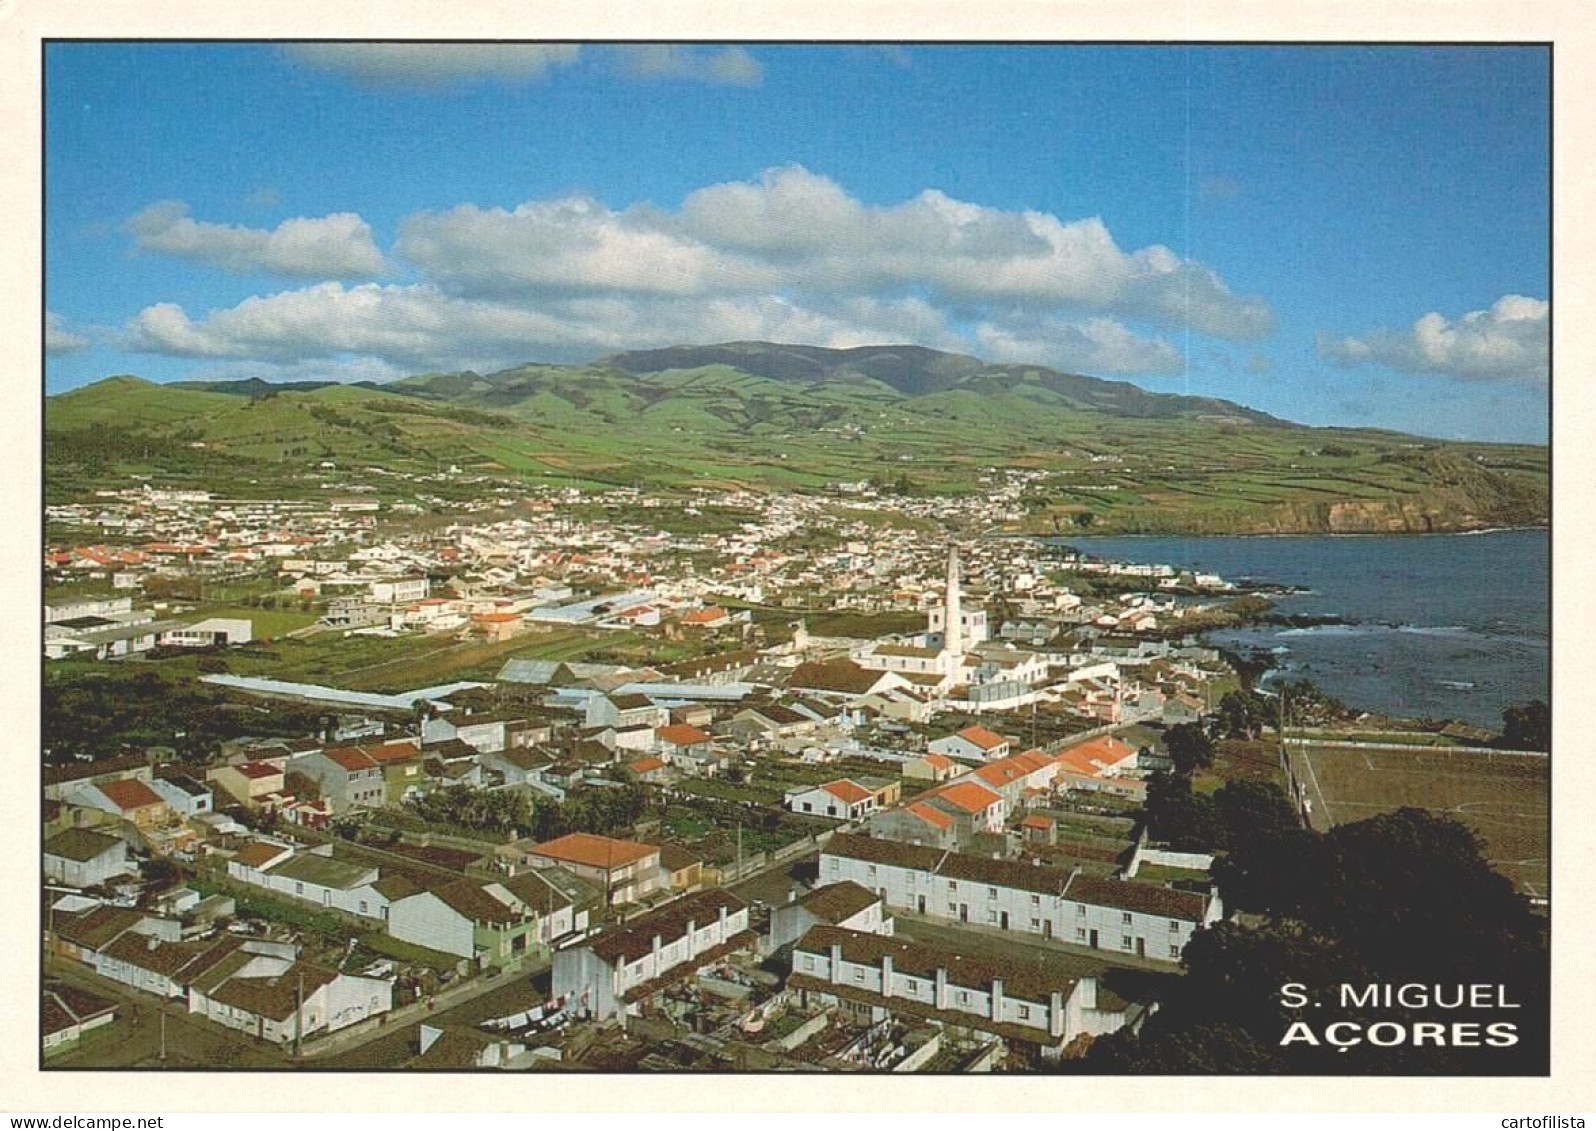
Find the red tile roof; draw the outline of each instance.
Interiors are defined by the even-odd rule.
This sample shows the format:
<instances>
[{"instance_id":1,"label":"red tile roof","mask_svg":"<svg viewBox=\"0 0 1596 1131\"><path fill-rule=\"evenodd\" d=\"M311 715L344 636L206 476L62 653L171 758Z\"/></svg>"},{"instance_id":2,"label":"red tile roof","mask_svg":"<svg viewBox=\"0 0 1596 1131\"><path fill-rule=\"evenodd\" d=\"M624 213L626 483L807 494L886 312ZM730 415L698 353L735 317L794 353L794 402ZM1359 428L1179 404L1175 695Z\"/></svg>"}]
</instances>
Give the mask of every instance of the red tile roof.
<instances>
[{"instance_id":1,"label":"red tile roof","mask_svg":"<svg viewBox=\"0 0 1596 1131\"><path fill-rule=\"evenodd\" d=\"M973 814L983 812L995 804L1000 803L1002 797L983 786L971 781L965 781L952 784L936 791L931 798L940 800Z\"/></svg>"},{"instance_id":2,"label":"red tile roof","mask_svg":"<svg viewBox=\"0 0 1596 1131\"><path fill-rule=\"evenodd\" d=\"M332 748L324 752L326 757L347 771L351 772L373 768L377 765L376 761L358 747Z\"/></svg>"},{"instance_id":3,"label":"red tile roof","mask_svg":"<svg viewBox=\"0 0 1596 1131\"><path fill-rule=\"evenodd\" d=\"M529 855L537 855L597 868L612 869L644 859L659 852L659 847L584 833L572 833L554 840L533 846L527 850Z\"/></svg>"},{"instance_id":4,"label":"red tile roof","mask_svg":"<svg viewBox=\"0 0 1596 1131\"><path fill-rule=\"evenodd\" d=\"M136 779L127 779L111 782L103 783L98 786L101 792L123 811L164 803L161 797L146 784Z\"/></svg>"},{"instance_id":5,"label":"red tile roof","mask_svg":"<svg viewBox=\"0 0 1596 1131\"><path fill-rule=\"evenodd\" d=\"M655 733L659 739L676 746L690 746L711 742L711 736L698 728L687 724L677 723L657 728Z\"/></svg>"},{"instance_id":6,"label":"red tile roof","mask_svg":"<svg viewBox=\"0 0 1596 1131\"><path fill-rule=\"evenodd\" d=\"M955 822L953 818L922 802L913 802L906 807L908 812L940 831L945 831L953 826Z\"/></svg>"},{"instance_id":7,"label":"red tile roof","mask_svg":"<svg viewBox=\"0 0 1596 1131\"><path fill-rule=\"evenodd\" d=\"M1006 744L1009 740L998 734L978 725L971 725L957 732L958 736L984 750L990 750Z\"/></svg>"},{"instance_id":8,"label":"red tile roof","mask_svg":"<svg viewBox=\"0 0 1596 1131\"><path fill-rule=\"evenodd\" d=\"M819 788L851 805L865 801L873 796L871 792L848 780L843 779L822 784Z\"/></svg>"}]
</instances>

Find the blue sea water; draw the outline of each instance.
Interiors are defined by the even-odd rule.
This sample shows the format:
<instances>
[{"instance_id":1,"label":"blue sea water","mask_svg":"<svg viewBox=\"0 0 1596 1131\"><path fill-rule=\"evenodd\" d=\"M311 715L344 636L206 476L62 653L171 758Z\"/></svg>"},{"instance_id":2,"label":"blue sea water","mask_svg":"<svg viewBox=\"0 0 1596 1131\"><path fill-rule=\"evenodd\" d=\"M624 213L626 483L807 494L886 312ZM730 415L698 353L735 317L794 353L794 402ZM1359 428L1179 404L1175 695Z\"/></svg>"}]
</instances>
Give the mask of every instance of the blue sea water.
<instances>
[{"instance_id":1,"label":"blue sea water","mask_svg":"<svg viewBox=\"0 0 1596 1131\"><path fill-rule=\"evenodd\" d=\"M1211 643L1237 650L1272 649L1285 677L1309 679L1355 708L1405 716L1461 719L1485 727L1499 727L1504 706L1550 695L1549 606L1549 533L1544 530L1506 530L1478 534L1414 536L1184 537L1097 537L1058 539L1101 559L1140 563L1160 563L1217 573L1230 580L1252 577L1310 590L1274 599L1281 613L1336 615L1350 623L1300 628L1269 626L1209 634Z\"/></svg>"}]
</instances>

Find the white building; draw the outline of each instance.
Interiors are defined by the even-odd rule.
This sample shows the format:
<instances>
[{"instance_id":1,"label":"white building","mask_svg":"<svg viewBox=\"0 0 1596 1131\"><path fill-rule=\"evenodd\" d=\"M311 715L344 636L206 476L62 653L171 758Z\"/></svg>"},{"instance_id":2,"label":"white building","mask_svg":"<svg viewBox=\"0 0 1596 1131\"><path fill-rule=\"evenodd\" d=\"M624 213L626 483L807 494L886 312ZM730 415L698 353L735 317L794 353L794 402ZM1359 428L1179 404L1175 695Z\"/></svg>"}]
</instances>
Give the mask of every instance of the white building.
<instances>
[{"instance_id":1,"label":"white building","mask_svg":"<svg viewBox=\"0 0 1596 1131\"><path fill-rule=\"evenodd\" d=\"M978 957L882 935L828 926L812 927L795 946L788 988L824 1004L834 1003L862 1022L877 1022L893 1016L920 1019L951 1028L993 1034L1011 1042L1035 1046L1045 1057L1055 1058L1078 1036L1111 1034L1131 1020L1135 1008L1100 991L1095 978L1069 976L1051 964L1000 965Z\"/></svg>"},{"instance_id":2,"label":"white building","mask_svg":"<svg viewBox=\"0 0 1596 1131\"><path fill-rule=\"evenodd\" d=\"M1160 962L1175 963L1195 931L1222 918L1224 909L1217 892L1203 894L1132 881L1097 879L1073 870L989 858L847 834L836 834L821 851L820 878L825 884L849 879L879 893L889 907L949 921L1037 935L1097 950L1112 951Z\"/></svg>"},{"instance_id":3,"label":"white building","mask_svg":"<svg viewBox=\"0 0 1596 1131\"><path fill-rule=\"evenodd\" d=\"M748 929L748 906L731 893L716 889L693 892L576 945L554 952L552 993L557 997L569 995L577 1011L599 1019L640 1015L654 995L668 986L693 975L699 969L737 950L756 947L759 937Z\"/></svg>"}]
</instances>

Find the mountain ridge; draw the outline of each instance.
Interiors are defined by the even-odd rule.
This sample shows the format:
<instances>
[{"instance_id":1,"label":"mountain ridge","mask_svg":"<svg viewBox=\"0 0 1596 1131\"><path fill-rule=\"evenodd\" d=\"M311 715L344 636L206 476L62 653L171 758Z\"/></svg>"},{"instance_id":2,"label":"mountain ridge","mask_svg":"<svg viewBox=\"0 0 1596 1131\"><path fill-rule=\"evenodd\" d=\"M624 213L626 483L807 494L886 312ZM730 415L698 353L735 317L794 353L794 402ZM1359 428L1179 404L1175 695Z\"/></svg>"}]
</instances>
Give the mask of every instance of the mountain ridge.
<instances>
[{"instance_id":1,"label":"mountain ridge","mask_svg":"<svg viewBox=\"0 0 1596 1131\"><path fill-rule=\"evenodd\" d=\"M253 481L292 482L323 462L426 471L452 465L471 473L596 488L611 486L817 491L866 482L912 494L970 494L1020 472L1022 517L1002 521L1024 529L1173 533L1402 532L1543 524L1549 517L1547 452L1536 446L1455 443L1369 430L1308 427L1217 398L1155 393L1121 382L907 346L820 347L736 342L609 354L584 365L531 363L491 372L422 373L387 383L150 382L122 376L46 399L47 467L62 490L119 472L232 479L247 468Z\"/></svg>"}]
</instances>

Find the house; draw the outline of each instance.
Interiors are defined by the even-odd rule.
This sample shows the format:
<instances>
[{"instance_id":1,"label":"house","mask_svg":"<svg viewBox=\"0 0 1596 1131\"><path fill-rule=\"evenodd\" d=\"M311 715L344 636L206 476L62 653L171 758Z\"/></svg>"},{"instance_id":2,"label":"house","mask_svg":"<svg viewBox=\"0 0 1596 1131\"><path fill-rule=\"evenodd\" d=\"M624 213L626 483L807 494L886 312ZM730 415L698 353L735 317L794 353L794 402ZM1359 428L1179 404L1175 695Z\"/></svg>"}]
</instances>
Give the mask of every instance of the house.
<instances>
[{"instance_id":1,"label":"house","mask_svg":"<svg viewBox=\"0 0 1596 1131\"><path fill-rule=\"evenodd\" d=\"M774 953L796 942L812 927L818 925L834 926L871 933L889 935L893 934L893 922L880 895L852 881L844 881L816 888L801 898L794 897L787 904L774 908L771 913L769 931L764 947L766 953Z\"/></svg>"},{"instance_id":2,"label":"house","mask_svg":"<svg viewBox=\"0 0 1596 1131\"><path fill-rule=\"evenodd\" d=\"M1057 844L1057 823L1054 818L1045 814L1029 814L1021 821L1020 828L1023 839L1028 844L1051 846Z\"/></svg>"},{"instance_id":3,"label":"house","mask_svg":"<svg viewBox=\"0 0 1596 1131\"><path fill-rule=\"evenodd\" d=\"M642 900L660 888L660 847L585 833L573 833L553 840L523 848L523 861L534 868L562 867L599 885L605 896L605 907Z\"/></svg>"},{"instance_id":4,"label":"house","mask_svg":"<svg viewBox=\"0 0 1596 1131\"><path fill-rule=\"evenodd\" d=\"M226 866L231 879L278 893L297 901L380 922L387 917L390 902L379 868L368 864L334 857L332 845L298 853L287 846L268 842L255 842L238 851Z\"/></svg>"},{"instance_id":5,"label":"house","mask_svg":"<svg viewBox=\"0 0 1596 1131\"><path fill-rule=\"evenodd\" d=\"M495 642L502 642L516 636L526 628L526 622L520 613L496 611L470 614L469 629L472 634L485 637Z\"/></svg>"},{"instance_id":6,"label":"house","mask_svg":"<svg viewBox=\"0 0 1596 1131\"><path fill-rule=\"evenodd\" d=\"M219 766L206 771L206 780L218 787L234 801L252 809L269 804L268 797L282 794L285 788L285 775L282 766L262 761L247 761L236 764Z\"/></svg>"},{"instance_id":7,"label":"house","mask_svg":"<svg viewBox=\"0 0 1596 1131\"><path fill-rule=\"evenodd\" d=\"M790 691L811 692L850 699L880 694L888 690L907 687L911 684L896 672L867 669L849 659L840 658L831 660L805 662L794 668L786 684Z\"/></svg>"},{"instance_id":8,"label":"house","mask_svg":"<svg viewBox=\"0 0 1596 1131\"><path fill-rule=\"evenodd\" d=\"M903 773L906 778L936 782L947 781L963 768L943 754L929 753L918 757L907 759L903 764Z\"/></svg>"},{"instance_id":9,"label":"house","mask_svg":"<svg viewBox=\"0 0 1596 1131\"><path fill-rule=\"evenodd\" d=\"M388 915L388 933L395 939L488 964L515 966L531 953L538 940L542 917L538 908L527 902L497 896L484 884L464 877L429 889L416 890L392 902ZM556 896L552 889L544 888L539 894L547 894L551 903Z\"/></svg>"},{"instance_id":10,"label":"house","mask_svg":"<svg viewBox=\"0 0 1596 1131\"><path fill-rule=\"evenodd\" d=\"M370 585L369 599L379 604L405 604L422 600L427 597L429 584L426 577L413 577L393 580L376 581Z\"/></svg>"},{"instance_id":11,"label":"house","mask_svg":"<svg viewBox=\"0 0 1596 1131\"><path fill-rule=\"evenodd\" d=\"M669 709L655 705L647 696L635 693L590 696L587 702L584 723L587 727L608 726L620 730L642 727L653 729L666 726L670 723Z\"/></svg>"},{"instance_id":12,"label":"house","mask_svg":"<svg viewBox=\"0 0 1596 1131\"><path fill-rule=\"evenodd\" d=\"M149 784L151 789L164 800L173 811L184 818L198 816L213 811L213 794L211 789L190 777L180 774L153 778Z\"/></svg>"},{"instance_id":13,"label":"house","mask_svg":"<svg viewBox=\"0 0 1596 1131\"><path fill-rule=\"evenodd\" d=\"M801 788L789 791L784 798L784 803L789 810L796 813L828 817L841 820L856 820L877 809L876 796L870 789L849 779L838 779L818 786Z\"/></svg>"},{"instance_id":14,"label":"house","mask_svg":"<svg viewBox=\"0 0 1596 1131\"><path fill-rule=\"evenodd\" d=\"M675 891L691 891L700 888L703 882L703 862L701 858L679 845L667 843L660 846L660 865L663 885Z\"/></svg>"},{"instance_id":15,"label":"house","mask_svg":"<svg viewBox=\"0 0 1596 1131\"><path fill-rule=\"evenodd\" d=\"M385 804L392 805L400 803L407 797L423 789L425 781L423 758L417 740L407 740L362 746L361 750L378 766L383 779Z\"/></svg>"},{"instance_id":16,"label":"house","mask_svg":"<svg viewBox=\"0 0 1596 1131\"><path fill-rule=\"evenodd\" d=\"M765 703L747 707L735 713L727 723L727 731L735 737L746 740L762 737L791 737L810 733L818 726L817 720L780 703Z\"/></svg>"},{"instance_id":17,"label":"house","mask_svg":"<svg viewBox=\"0 0 1596 1131\"><path fill-rule=\"evenodd\" d=\"M950 758L991 761L1007 756L1011 747L1010 740L978 725L972 725L928 744L928 752Z\"/></svg>"},{"instance_id":18,"label":"house","mask_svg":"<svg viewBox=\"0 0 1596 1131\"><path fill-rule=\"evenodd\" d=\"M660 784L668 779L669 771L668 763L661 758L650 756L625 764L625 770L633 780L650 784Z\"/></svg>"},{"instance_id":19,"label":"house","mask_svg":"<svg viewBox=\"0 0 1596 1131\"><path fill-rule=\"evenodd\" d=\"M543 773L555 764L553 757L545 752L528 748L510 748L480 755L477 760L484 769L501 773L507 785L520 785L541 780Z\"/></svg>"},{"instance_id":20,"label":"house","mask_svg":"<svg viewBox=\"0 0 1596 1131\"><path fill-rule=\"evenodd\" d=\"M917 800L953 818L957 826L960 843L966 843L976 834L1001 832L1006 818L1007 809L1004 797L976 781L964 780L946 784L920 796Z\"/></svg>"},{"instance_id":21,"label":"house","mask_svg":"<svg viewBox=\"0 0 1596 1131\"><path fill-rule=\"evenodd\" d=\"M212 969L193 977L188 989L188 1010L218 1023L250 1034L261 1040L285 1045L318 1032L333 1032L393 1009L393 981L346 974L264 947L255 952L247 942L239 950Z\"/></svg>"},{"instance_id":22,"label":"house","mask_svg":"<svg viewBox=\"0 0 1596 1131\"><path fill-rule=\"evenodd\" d=\"M1112 736L1102 736L1058 752L1052 757L1059 768L1055 781L1060 788L1090 792L1102 792L1135 798L1145 798L1145 782L1124 775L1138 765L1136 748Z\"/></svg>"},{"instance_id":23,"label":"house","mask_svg":"<svg viewBox=\"0 0 1596 1131\"><path fill-rule=\"evenodd\" d=\"M43 868L45 877L53 882L79 887L90 887L102 884L112 877L127 872L127 846L122 839L81 828L68 828L47 839L43 846Z\"/></svg>"},{"instance_id":24,"label":"house","mask_svg":"<svg viewBox=\"0 0 1596 1131\"><path fill-rule=\"evenodd\" d=\"M692 892L570 947L554 952L552 994L569 999L578 1014L601 1019L642 1015L660 992L696 974L698 970L735 952L756 947L759 937L748 929L748 907L741 899L721 889Z\"/></svg>"},{"instance_id":25,"label":"house","mask_svg":"<svg viewBox=\"0 0 1596 1131\"><path fill-rule=\"evenodd\" d=\"M725 609L711 606L686 613L682 618L682 624L688 628L711 629L720 628L730 624L732 619L730 615Z\"/></svg>"},{"instance_id":26,"label":"house","mask_svg":"<svg viewBox=\"0 0 1596 1131\"><path fill-rule=\"evenodd\" d=\"M713 740L710 735L694 726L683 723L674 723L654 729L654 749L669 763L683 769L696 769L711 752Z\"/></svg>"},{"instance_id":27,"label":"house","mask_svg":"<svg viewBox=\"0 0 1596 1131\"><path fill-rule=\"evenodd\" d=\"M210 618L194 624L169 629L160 635L159 643L166 647L202 648L243 644L252 641L252 621L245 619L221 618Z\"/></svg>"},{"instance_id":28,"label":"house","mask_svg":"<svg viewBox=\"0 0 1596 1131\"><path fill-rule=\"evenodd\" d=\"M1079 976L1054 964L1002 964L940 944L935 946L841 927L818 925L810 928L794 947L787 990L797 992L802 1004L836 1005L845 1016L864 1026L896 1018L907 1024L932 1023L952 1030L991 1034L1055 1060L1077 1037L1110 1034L1134 1020L1134 1008L1098 986L1096 978Z\"/></svg>"},{"instance_id":29,"label":"house","mask_svg":"<svg viewBox=\"0 0 1596 1131\"><path fill-rule=\"evenodd\" d=\"M382 766L361 747L348 745L296 756L288 764L288 768L316 782L322 797L330 802L335 813L345 813L353 810L382 807L386 803L387 785Z\"/></svg>"},{"instance_id":30,"label":"house","mask_svg":"<svg viewBox=\"0 0 1596 1131\"><path fill-rule=\"evenodd\" d=\"M69 803L102 811L130 822L141 831L147 831L171 820L174 812L164 799L147 783L134 779L129 779L92 784L80 784L69 789L64 798Z\"/></svg>"},{"instance_id":31,"label":"house","mask_svg":"<svg viewBox=\"0 0 1596 1131\"><path fill-rule=\"evenodd\" d=\"M113 1022L118 1007L114 1001L64 982L50 981L42 989L40 1014L43 1050L46 1056L70 1049L86 1034Z\"/></svg>"},{"instance_id":32,"label":"house","mask_svg":"<svg viewBox=\"0 0 1596 1131\"><path fill-rule=\"evenodd\" d=\"M1177 963L1193 932L1223 918L1223 904L1217 892L1189 892L1137 881L1110 880L1088 875L1078 866L1066 868L966 854L848 834L835 834L821 851L820 881L852 880L881 894L887 906L957 923L968 923L1055 939L1089 949L1113 951L1164 963Z\"/></svg>"},{"instance_id":33,"label":"house","mask_svg":"<svg viewBox=\"0 0 1596 1131\"><path fill-rule=\"evenodd\" d=\"M912 801L906 805L895 806L873 814L869 817L868 828L871 836L914 844L945 848L955 848L968 841L968 835L961 841L959 823L955 817L922 801Z\"/></svg>"}]
</instances>

